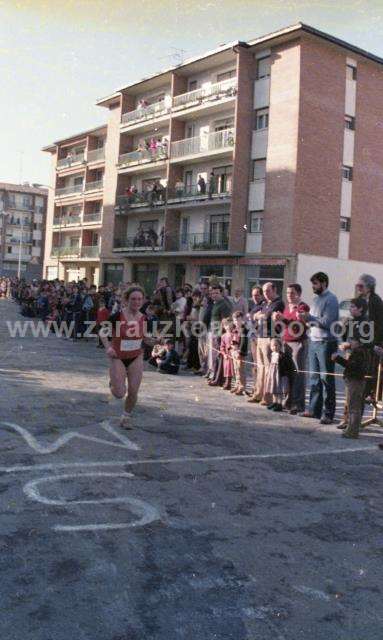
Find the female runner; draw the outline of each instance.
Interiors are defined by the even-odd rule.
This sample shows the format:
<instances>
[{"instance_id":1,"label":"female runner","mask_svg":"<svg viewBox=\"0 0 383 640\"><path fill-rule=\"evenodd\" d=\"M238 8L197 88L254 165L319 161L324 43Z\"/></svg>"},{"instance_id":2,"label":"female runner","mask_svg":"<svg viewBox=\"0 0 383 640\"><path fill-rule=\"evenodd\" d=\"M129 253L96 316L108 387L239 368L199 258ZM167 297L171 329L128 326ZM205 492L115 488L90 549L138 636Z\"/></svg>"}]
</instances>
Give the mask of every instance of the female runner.
<instances>
[{"instance_id":1,"label":"female runner","mask_svg":"<svg viewBox=\"0 0 383 640\"><path fill-rule=\"evenodd\" d=\"M112 338L110 343L103 329L100 330L100 338L103 344L110 363L110 389L115 398L124 398L126 391L126 380L127 382L127 394L125 400L124 412L120 420L120 426L126 429L132 428L131 412L136 404L143 373L143 353L142 344L144 336L145 318L139 311L144 302L144 292L140 286L131 286L122 294L121 309L110 316L108 321L112 328ZM110 334L109 323L108 334Z\"/></svg>"}]
</instances>

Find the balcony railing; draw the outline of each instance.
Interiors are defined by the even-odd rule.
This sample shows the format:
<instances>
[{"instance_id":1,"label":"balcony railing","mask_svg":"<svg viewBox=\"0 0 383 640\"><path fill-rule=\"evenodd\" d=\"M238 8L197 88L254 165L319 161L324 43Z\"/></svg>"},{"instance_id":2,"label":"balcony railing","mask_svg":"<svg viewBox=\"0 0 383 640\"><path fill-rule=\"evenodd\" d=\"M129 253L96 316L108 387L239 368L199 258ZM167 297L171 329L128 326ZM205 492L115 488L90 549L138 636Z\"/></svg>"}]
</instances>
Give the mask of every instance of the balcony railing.
<instances>
[{"instance_id":1,"label":"balcony railing","mask_svg":"<svg viewBox=\"0 0 383 640\"><path fill-rule=\"evenodd\" d=\"M57 161L57 168L62 168L69 167L73 164L85 162L85 157L84 153L80 153L82 154L72 155L68 156Z\"/></svg>"},{"instance_id":2,"label":"balcony railing","mask_svg":"<svg viewBox=\"0 0 383 640\"><path fill-rule=\"evenodd\" d=\"M55 193L56 196L73 194L78 193L83 193L83 184L74 185L73 183L73 185L61 188L56 188Z\"/></svg>"},{"instance_id":3,"label":"balcony railing","mask_svg":"<svg viewBox=\"0 0 383 640\"><path fill-rule=\"evenodd\" d=\"M69 257L67 256L79 257L80 255L80 247L78 246L70 247L72 246L56 246L51 248L51 256L56 257Z\"/></svg>"},{"instance_id":4,"label":"balcony railing","mask_svg":"<svg viewBox=\"0 0 383 640\"><path fill-rule=\"evenodd\" d=\"M228 249L228 235L224 233L202 233L197 234L188 234L180 238L178 246L178 250L183 251L222 251Z\"/></svg>"},{"instance_id":5,"label":"balcony railing","mask_svg":"<svg viewBox=\"0 0 383 640\"><path fill-rule=\"evenodd\" d=\"M202 88L173 97L173 109L180 109L201 104L206 101L215 100L236 95L237 89L237 78L233 78L215 83L207 87Z\"/></svg>"},{"instance_id":6,"label":"balcony railing","mask_svg":"<svg viewBox=\"0 0 383 640\"><path fill-rule=\"evenodd\" d=\"M131 124L135 122L143 121L163 115L170 112L170 109L165 105L165 101L164 100L151 104L145 107L140 107L132 111L130 111L122 115L122 120L121 120L123 124Z\"/></svg>"},{"instance_id":7,"label":"balcony railing","mask_svg":"<svg viewBox=\"0 0 383 640\"><path fill-rule=\"evenodd\" d=\"M31 244L32 242L32 237L23 237L21 240L21 244ZM6 240L6 242L10 242L12 244L20 244L20 238L17 238L13 237L8 240Z\"/></svg>"},{"instance_id":8,"label":"balcony railing","mask_svg":"<svg viewBox=\"0 0 383 640\"><path fill-rule=\"evenodd\" d=\"M201 136L184 139L171 144L171 158L173 159L191 155L205 154L214 151L227 148L233 148L235 139L233 129L226 129Z\"/></svg>"},{"instance_id":9,"label":"balcony railing","mask_svg":"<svg viewBox=\"0 0 383 640\"><path fill-rule=\"evenodd\" d=\"M140 234L138 233L134 236L120 236L114 239L114 249L123 249L127 251L149 252L158 251L163 251L164 249L161 235L157 236L157 239L155 236L149 237L148 233Z\"/></svg>"},{"instance_id":10,"label":"balcony railing","mask_svg":"<svg viewBox=\"0 0 383 640\"><path fill-rule=\"evenodd\" d=\"M88 151L87 154L87 162L90 163L96 161L103 160L105 157L105 147L97 149Z\"/></svg>"},{"instance_id":11,"label":"balcony railing","mask_svg":"<svg viewBox=\"0 0 383 640\"><path fill-rule=\"evenodd\" d=\"M81 216L79 215L74 215L70 216L66 216L54 218L53 222L53 226L59 226L63 227L72 225L76 225L81 224Z\"/></svg>"},{"instance_id":12,"label":"balcony railing","mask_svg":"<svg viewBox=\"0 0 383 640\"><path fill-rule=\"evenodd\" d=\"M122 211L131 208L133 209L147 207L159 207L164 206L166 190L164 189L160 192L154 192L150 191L140 192L126 196L117 196L116 203L116 208Z\"/></svg>"},{"instance_id":13,"label":"balcony railing","mask_svg":"<svg viewBox=\"0 0 383 640\"><path fill-rule=\"evenodd\" d=\"M202 190L196 185L186 187L170 189L168 193L168 205L177 204L184 202L196 202L210 200L227 200L231 198L231 189L229 188L218 191L217 187L210 188L208 183L205 190Z\"/></svg>"},{"instance_id":14,"label":"balcony railing","mask_svg":"<svg viewBox=\"0 0 383 640\"><path fill-rule=\"evenodd\" d=\"M97 213L85 214L84 213L83 222L84 224L87 223L101 222L102 217L102 213L100 212L95 212Z\"/></svg>"},{"instance_id":15,"label":"balcony railing","mask_svg":"<svg viewBox=\"0 0 383 640\"><path fill-rule=\"evenodd\" d=\"M118 163L120 166L123 165L130 166L150 163L166 159L168 154L167 153L167 149L163 147L159 147L159 148L151 150L138 150L120 155Z\"/></svg>"},{"instance_id":16,"label":"balcony railing","mask_svg":"<svg viewBox=\"0 0 383 640\"><path fill-rule=\"evenodd\" d=\"M99 180L97 181L85 183L85 191L99 190L103 189L103 180Z\"/></svg>"},{"instance_id":17,"label":"balcony railing","mask_svg":"<svg viewBox=\"0 0 383 640\"><path fill-rule=\"evenodd\" d=\"M100 250L98 245L92 245L88 246L82 246L81 251L81 257L86 258L91 258L98 257L99 255Z\"/></svg>"}]
</instances>

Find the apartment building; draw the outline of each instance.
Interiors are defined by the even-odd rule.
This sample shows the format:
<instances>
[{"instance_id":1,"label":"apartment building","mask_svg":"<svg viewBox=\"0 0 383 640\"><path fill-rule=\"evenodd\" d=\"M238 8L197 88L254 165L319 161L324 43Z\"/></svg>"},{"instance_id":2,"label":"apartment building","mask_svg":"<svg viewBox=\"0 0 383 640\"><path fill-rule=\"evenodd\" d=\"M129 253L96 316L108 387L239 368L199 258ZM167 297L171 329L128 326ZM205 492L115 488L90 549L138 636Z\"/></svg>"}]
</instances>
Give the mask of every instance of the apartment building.
<instances>
[{"instance_id":1,"label":"apartment building","mask_svg":"<svg viewBox=\"0 0 383 640\"><path fill-rule=\"evenodd\" d=\"M100 265L100 281L138 281L150 291L159 276L166 275L175 286L214 275L230 287L241 287L248 295L253 284L273 280L282 288L288 281L300 281L309 296L309 274L320 269L329 273L333 288L341 298L351 297L353 283L360 272L367 271L383 279L383 256L380 246L383 218L380 213L383 185L383 124L380 99L383 83L383 60L302 23L248 42L234 42L121 89L96 103L109 111L106 132ZM62 142L49 149L56 157L56 199L60 186L65 188L62 171L57 165L64 152ZM79 180L79 170L72 166L63 171ZM64 142L66 147L79 143L80 138Z\"/></svg>"},{"instance_id":2,"label":"apartment building","mask_svg":"<svg viewBox=\"0 0 383 640\"><path fill-rule=\"evenodd\" d=\"M87 131L44 148L52 157L52 182L54 189L50 195L47 220L47 237L45 251L45 277L52 279L58 277L68 282L86 277L90 283L99 283L101 235L103 220L103 199L104 185L106 126Z\"/></svg>"},{"instance_id":3,"label":"apartment building","mask_svg":"<svg viewBox=\"0 0 383 640\"><path fill-rule=\"evenodd\" d=\"M44 251L45 227L48 194L48 190L28 183L20 184L0 183L0 275L11 276L20 275L29 279L42 276Z\"/></svg>"}]
</instances>

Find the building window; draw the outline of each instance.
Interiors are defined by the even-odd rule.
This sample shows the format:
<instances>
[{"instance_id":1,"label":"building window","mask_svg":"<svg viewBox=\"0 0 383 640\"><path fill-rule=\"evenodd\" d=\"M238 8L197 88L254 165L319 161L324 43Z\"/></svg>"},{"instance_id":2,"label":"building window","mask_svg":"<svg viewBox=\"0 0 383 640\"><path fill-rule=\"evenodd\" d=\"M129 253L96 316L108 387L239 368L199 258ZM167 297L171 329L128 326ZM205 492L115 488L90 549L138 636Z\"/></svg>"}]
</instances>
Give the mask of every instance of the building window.
<instances>
[{"instance_id":1,"label":"building window","mask_svg":"<svg viewBox=\"0 0 383 640\"><path fill-rule=\"evenodd\" d=\"M350 232L351 223L351 219L348 217L343 217L343 215L340 219L340 227L341 231L348 232Z\"/></svg>"},{"instance_id":2,"label":"building window","mask_svg":"<svg viewBox=\"0 0 383 640\"><path fill-rule=\"evenodd\" d=\"M12 247L7 247L7 253L10 254L12 253Z\"/></svg>"},{"instance_id":3,"label":"building window","mask_svg":"<svg viewBox=\"0 0 383 640\"><path fill-rule=\"evenodd\" d=\"M355 66L351 65L348 64L346 68L346 78L349 80L354 80L354 82L357 78L357 69Z\"/></svg>"},{"instance_id":4,"label":"building window","mask_svg":"<svg viewBox=\"0 0 383 640\"><path fill-rule=\"evenodd\" d=\"M345 118L345 128L351 130L355 130L355 117L346 115Z\"/></svg>"},{"instance_id":5,"label":"building window","mask_svg":"<svg viewBox=\"0 0 383 640\"><path fill-rule=\"evenodd\" d=\"M266 159L256 159L258 160L253 160L252 171L252 181L255 181L264 180L266 176Z\"/></svg>"},{"instance_id":6,"label":"building window","mask_svg":"<svg viewBox=\"0 0 383 640\"><path fill-rule=\"evenodd\" d=\"M255 129L258 130L266 129L268 128L269 120L269 110L267 109L260 109L255 111Z\"/></svg>"},{"instance_id":7,"label":"building window","mask_svg":"<svg viewBox=\"0 0 383 640\"><path fill-rule=\"evenodd\" d=\"M83 183L83 177L81 176L77 177L75 177L74 180L74 184L75 186L82 185Z\"/></svg>"},{"instance_id":8,"label":"building window","mask_svg":"<svg viewBox=\"0 0 383 640\"><path fill-rule=\"evenodd\" d=\"M229 71L228 71L217 74L217 82L222 82L226 80L230 79L236 76L236 70L234 69Z\"/></svg>"},{"instance_id":9,"label":"building window","mask_svg":"<svg viewBox=\"0 0 383 640\"><path fill-rule=\"evenodd\" d=\"M194 91L197 89L197 80L191 80L193 81L189 81L188 86L188 90L189 92Z\"/></svg>"},{"instance_id":10,"label":"building window","mask_svg":"<svg viewBox=\"0 0 383 640\"><path fill-rule=\"evenodd\" d=\"M343 165L342 170L342 177L343 179L348 181L352 181L353 177L353 171L352 167Z\"/></svg>"},{"instance_id":11,"label":"building window","mask_svg":"<svg viewBox=\"0 0 383 640\"><path fill-rule=\"evenodd\" d=\"M270 281L276 284L278 294L281 295L282 293L284 278L284 265L251 265L246 268L246 287L247 297L250 298L253 286L263 286L265 283Z\"/></svg>"},{"instance_id":12,"label":"building window","mask_svg":"<svg viewBox=\"0 0 383 640\"><path fill-rule=\"evenodd\" d=\"M258 211L251 211L250 214L250 233L262 233L263 227L263 214Z\"/></svg>"},{"instance_id":13,"label":"building window","mask_svg":"<svg viewBox=\"0 0 383 640\"><path fill-rule=\"evenodd\" d=\"M188 236L189 228L189 219L190 218L186 217L181 219L181 243L183 246L187 245Z\"/></svg>"},{"instance_id":14,"label":"building window","mask_svg":"<svg viewBox=\"0 0 383 640\"><path fill-rule=\"evenodd\" d=\"M264 78L270 77L271 64L270 60L270 56L266 56L268 57L264 57L257 60L257 80Z\"/></svg>"}]
</instances>

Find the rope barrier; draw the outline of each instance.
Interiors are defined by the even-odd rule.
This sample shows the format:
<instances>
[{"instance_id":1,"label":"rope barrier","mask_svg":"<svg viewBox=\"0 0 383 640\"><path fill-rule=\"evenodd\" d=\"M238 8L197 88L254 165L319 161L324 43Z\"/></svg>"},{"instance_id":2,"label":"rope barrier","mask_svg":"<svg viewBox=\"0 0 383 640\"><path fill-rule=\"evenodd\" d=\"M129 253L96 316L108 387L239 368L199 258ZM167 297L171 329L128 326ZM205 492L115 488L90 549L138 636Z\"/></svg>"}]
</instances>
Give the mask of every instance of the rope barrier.
<instances>
[{"instance_id":1,"label":"rope barrier","mask_svg":"<svg viewBox=\"0 0 383 640\"><path fill-rule=\"evenodd\" d=\"M243 364L248 364L256 368L266 368L266 365L260 364L254 361L242 360ZM323 373L325 372L306 370L294 369L294 373L317 374ZM326 372L326 375L343 378L343 373L334 373ZM223 355L221 351L213 347L212 346L212 350ZM373 379L374 377L370 375L365 375L364 378L367 379ZM234 361L234 357L230 355L227 355L227 357Z\"/></svg>"}]
</instances>

